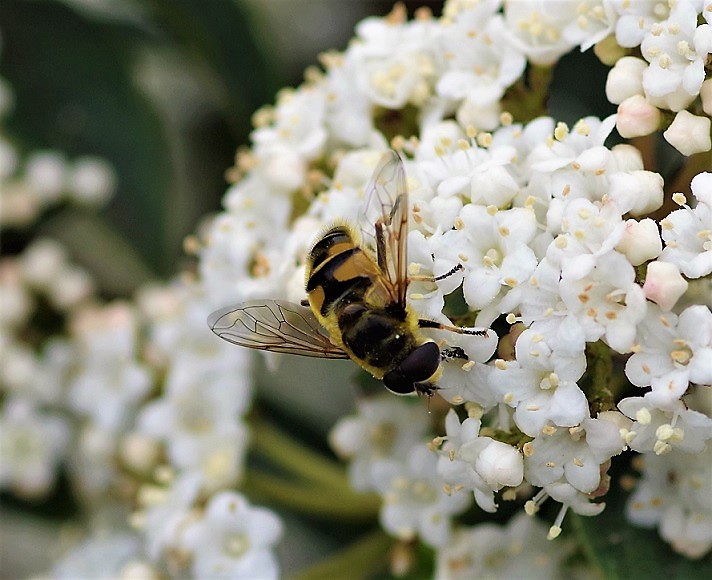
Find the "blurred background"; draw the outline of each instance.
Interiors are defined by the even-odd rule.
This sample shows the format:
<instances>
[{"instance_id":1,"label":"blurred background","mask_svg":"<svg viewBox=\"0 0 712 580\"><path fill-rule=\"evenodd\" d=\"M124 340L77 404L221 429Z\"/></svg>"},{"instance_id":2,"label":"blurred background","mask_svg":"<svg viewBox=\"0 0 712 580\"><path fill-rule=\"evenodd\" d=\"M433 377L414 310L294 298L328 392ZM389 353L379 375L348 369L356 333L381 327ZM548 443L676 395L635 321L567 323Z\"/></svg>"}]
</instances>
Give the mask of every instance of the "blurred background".
<instances>
[{"instance_id":1,"label":"blurred background","mask_svg":"<svg viewBox=\"0 0 712 580\"><path fill-rule=\"evenodd\" d=\"M68 250L73 261L93 273L101 298L130 297L136 289L152 279L168 279L190 264L182 240L197 228L202 216L218 210L227 185L226 172L233 164L238 147L248 145L252 114L263 105L272 103L279 88L300 84L305 67L316 64L320 51L345 48L357 22L370 15L384 15L392 10L392 0L0 0L0 77L10 86L12 94L1 130L21 155L47 150L61 151L66 157L98 156L110 164L115 174L115 194L99 212L74 204L54 204L28 227L16 223L2 228L2 256L19 255L37 235L58 239ZM38 574L49 567L58 524L77 515L65 482L61 481L50 496L39 502L24 501L3 492L0 513L1 572L3 579ZM594 112L604 116L614 111L602 95L606 70L592 54L567 56L557 65L550 105L555 116L566 121ZM577 93L573 79L582 66L593 79ZM439 16L441 2L405 1L410 16L418 6L428 5ZM567 87L565 101L556 87ZM592 85L602 88L600 94L590 92Z\"/></svg>"}]
</instances>

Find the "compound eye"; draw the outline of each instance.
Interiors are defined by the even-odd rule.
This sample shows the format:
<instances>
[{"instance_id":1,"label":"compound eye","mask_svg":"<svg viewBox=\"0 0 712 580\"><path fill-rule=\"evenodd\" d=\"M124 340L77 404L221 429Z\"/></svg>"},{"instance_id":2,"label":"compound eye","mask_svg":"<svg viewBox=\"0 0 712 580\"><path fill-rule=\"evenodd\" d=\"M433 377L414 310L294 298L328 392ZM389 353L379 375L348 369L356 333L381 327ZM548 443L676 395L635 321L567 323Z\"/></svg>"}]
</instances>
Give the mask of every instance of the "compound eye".
<instances>
[{"instance_id":1,"label":"compound eye","mask_svg":"<svg viewBox=\"0 0 712 580\"><path fill-rule=\"evenodd\" d=\"M412 393L416 390L412 380L409 380L401 371L399 367L383 375L383 382L387 389L391 391L392 393L400 395L406 395Z\"/></svg>"},{"instance_id":2,"label":"compound eye","mask_svg":"<svg viewBox=\"0 0 712 580\"><path fill-rule=\"evenodd\" d=\"M398 370L412 383L425 381L431 377L436 372L440 365L441 360L439 348L435 342L426 342L418 347L398 365Z\"/></svg>"}]
</instances>

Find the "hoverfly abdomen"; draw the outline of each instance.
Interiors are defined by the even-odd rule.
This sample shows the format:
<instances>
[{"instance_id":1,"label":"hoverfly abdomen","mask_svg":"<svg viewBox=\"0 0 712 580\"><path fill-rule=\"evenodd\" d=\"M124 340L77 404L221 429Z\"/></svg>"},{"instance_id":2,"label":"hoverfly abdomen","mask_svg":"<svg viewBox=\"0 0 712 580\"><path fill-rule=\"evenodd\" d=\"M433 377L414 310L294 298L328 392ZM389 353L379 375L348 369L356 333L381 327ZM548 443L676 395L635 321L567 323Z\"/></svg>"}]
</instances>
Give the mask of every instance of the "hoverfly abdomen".
<instances>
[{"instance_id":1,"label":"hoverfly abdomen","mask_svg":"<svg viewBox=\"0 0 712 580\"><path fill-rule=\"evenodd\" d=\"M357 248L351 236L351 232L344 226L335 226L326 232L318 242L313 247L310 253L310 265L312 272L316 271L325 261L334 256L338 255L347 250Z\"/></svg>"},{"instance_id":2,"label":"hoverfly abdomen","mask_svg":"<svg viewBox=\"0 0 712 580\"><path fill-rule=\"evenodd\" d=\"M403 328L401 324L384 314L374 312L364 308L357 319L352 319L342 326L342 339L345 346L357 357L371 366L385 371L395 366L400 359L415 346L412 334Z\"/></svg>"}]
</instances>

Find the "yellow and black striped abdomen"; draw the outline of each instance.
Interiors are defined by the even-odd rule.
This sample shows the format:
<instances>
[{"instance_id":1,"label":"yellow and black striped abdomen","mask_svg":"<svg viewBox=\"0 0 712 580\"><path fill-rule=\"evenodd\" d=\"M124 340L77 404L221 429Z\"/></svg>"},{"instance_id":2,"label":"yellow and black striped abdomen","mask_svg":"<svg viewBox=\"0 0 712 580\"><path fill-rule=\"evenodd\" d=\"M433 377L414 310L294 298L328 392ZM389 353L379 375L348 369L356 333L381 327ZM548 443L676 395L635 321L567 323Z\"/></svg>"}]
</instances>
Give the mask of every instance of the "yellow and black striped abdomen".
<instances>
[{"instance_id":1,"label":"yellow and black striped abdomen","mask_svg":"<svg viewBox=\"0 0 712 580\"><path fill-rule=\"evenodd\" d=\"M322 318L328 317L339 303L362 302L366 293L380 273L375 263L354 240L354 236L348 226L339 225L329 229L312 248L306 274L306 288L311 308L324 325Z\"/></svg>"}]
</instances>

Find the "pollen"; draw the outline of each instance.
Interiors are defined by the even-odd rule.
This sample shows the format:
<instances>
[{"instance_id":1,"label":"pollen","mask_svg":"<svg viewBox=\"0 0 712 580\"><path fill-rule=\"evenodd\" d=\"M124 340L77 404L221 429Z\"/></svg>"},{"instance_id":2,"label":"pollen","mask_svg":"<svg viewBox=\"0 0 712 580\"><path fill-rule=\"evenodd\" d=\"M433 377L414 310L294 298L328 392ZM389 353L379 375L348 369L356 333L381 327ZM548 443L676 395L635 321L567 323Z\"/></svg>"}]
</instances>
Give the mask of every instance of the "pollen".
<instances>
[{"instance_id":1,"label":"pollen","mask_svg":"<svg viewBox=\"0 0 712 580\"><path fill-rule=\"evenodd\" d=\"M552 461L548 461L550 462L546 462L545 466L549 468L553 468L556 467L556 463Z\"/></svg>"},{"instance_id":2,"label":"pollen","mask_svg":"<svg viewBox=\"0 0 712 580\"><path fill-rule=\"evenodd\" d=\"M686 204L687 202L686 196L682 193L681 192L677 192L672 195L672 200L676 203L681 206ZM664 219L663 221L663 225L665 228L666 223ZM670 224L669 229L673 228Z\"/></svg>"},{"instance_id":3,"label":"pollen","mask_svg":"<svg viewBox=\"0 0 712 580\"><path fill-rule=\"evenodd\" d=\"M558 122L554 131L554 136L556 140L561 141L567 137L569 133L569 129L566 123L562 122Z\"/></svg>"},{"instance_id":4,"label":"pollen","mask_svg":"<svg viewBox=\"0 0 712 580\"><path fill-rule=\"evenodd\" d=\"M649 425L652 419L652 416L650 412L647 408L643 407L637 411L635 417L636 417L636 421L642 425Z\"/></svg>"},{"instance_id":5,"label":"pollen","mask_svg":"<svg viewBox=\"0 0 712 580\"><path fill-rule=\"evenodd\" d=\"M552 436L558 432L556 431L558 431L556 427L552 425L545 425L542 429L543 434L548 436Z\"/></svg>"}]
</instances>

